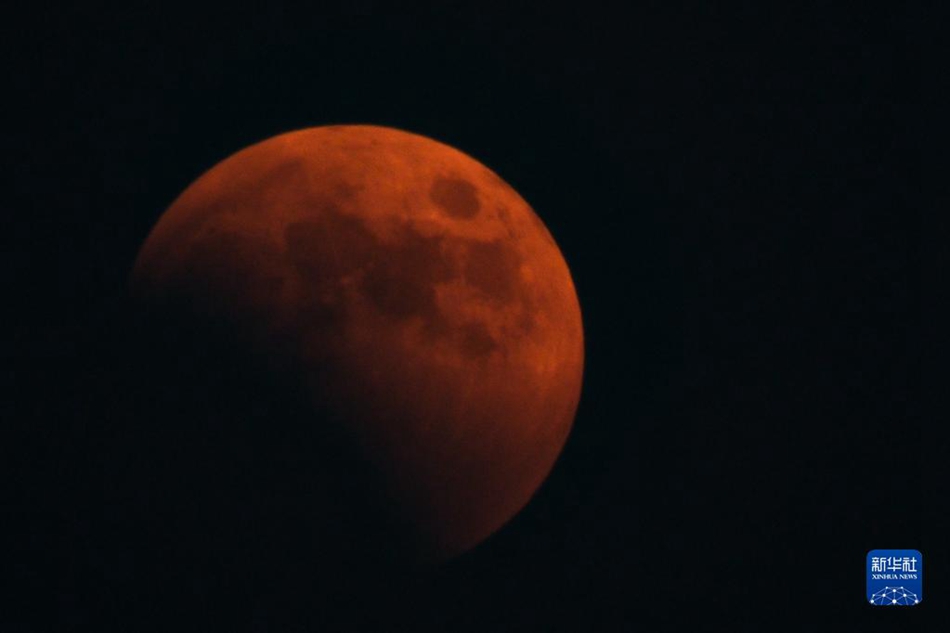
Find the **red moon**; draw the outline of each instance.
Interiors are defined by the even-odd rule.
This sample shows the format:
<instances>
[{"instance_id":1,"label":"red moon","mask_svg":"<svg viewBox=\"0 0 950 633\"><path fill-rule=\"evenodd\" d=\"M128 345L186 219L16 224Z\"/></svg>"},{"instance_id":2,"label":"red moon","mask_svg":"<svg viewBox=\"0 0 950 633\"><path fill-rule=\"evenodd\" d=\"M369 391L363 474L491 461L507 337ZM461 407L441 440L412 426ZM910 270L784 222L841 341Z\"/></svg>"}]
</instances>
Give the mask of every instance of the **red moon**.
<instances>
[{"instance_id":1,"label":"red moon","mask_svg":"<svg viewBox=\"0 0 950 633\"><path fill-rule=\"evenodd\" d=\"M276 136L231 155L192 183L160 218L141 249L132 272L132 291L147 303L167 305L175 299L197 307L279 365L292 368L316 410L331 411L353 445L382 476L387 497L414 531L426 559L447 559L474 547L522 509L549 473L570 432L580 395L584 357L582 319L574 285L562 254L546 227L525 201L495 173L467 155L429 138L389 128L359 124L310 128Z\"/></svg>"}]
</instances>

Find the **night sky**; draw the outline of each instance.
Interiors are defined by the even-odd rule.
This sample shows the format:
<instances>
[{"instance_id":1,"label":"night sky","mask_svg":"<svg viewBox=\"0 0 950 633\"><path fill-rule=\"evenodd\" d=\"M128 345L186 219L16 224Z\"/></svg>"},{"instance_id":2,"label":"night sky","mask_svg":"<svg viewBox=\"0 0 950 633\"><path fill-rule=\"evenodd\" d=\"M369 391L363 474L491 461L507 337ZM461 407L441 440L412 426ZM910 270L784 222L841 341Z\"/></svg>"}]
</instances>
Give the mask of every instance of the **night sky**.
<instances>
[{"instance_id":1,"label":"night sky","mask_svg":"<svg viewBox=\"0 0 950 633\"><path fill-rule=\"evenodd\" d=\"M5 125L13 196L7 200L2 270L13 324L8 330L3 452L13 474L4 478L1 571L13 590L0 595L3 631L290 630L468 631L920 630L946 599L935 517L947 489L924 476L927 460L942 456L923 429L933 381L925 369L933 326L925 315L934 276L926 270L919 193L922 77L916 34L928 16L907 12L779 10L767 3L740 11L659 3L609 12L583 2L566 9L510 2L505 10L447 2L396 10L357 0L335 9L164 10L161 5L40 9L7 23L7 99L17 112ZM142 502L141 490L162 490L166 500L191 490L190 476L203 479L203 493L227 496L228 476L199 420L220 405L240 410L249 396L223 378L215 393L172 396L169 366L149 360L127 304L127 280L135 255L159 215L192 180L232 152L277 133L330 123L373 123L414 131L458 148L494 169L532 205L560 245L578 290L587 339L584 389L573 432L549 479L522 513L478 548L442 568L375 571L363 565L319 581L288 525L292 565L276 575L266 553L240 558L239 526L206 514L197 524ZM919 548L927 562L923 604L910 609L871 609L864 598L864 556L872 548ZM189 446L176 479L176 443Z\"/></svg>"}]
</instances>

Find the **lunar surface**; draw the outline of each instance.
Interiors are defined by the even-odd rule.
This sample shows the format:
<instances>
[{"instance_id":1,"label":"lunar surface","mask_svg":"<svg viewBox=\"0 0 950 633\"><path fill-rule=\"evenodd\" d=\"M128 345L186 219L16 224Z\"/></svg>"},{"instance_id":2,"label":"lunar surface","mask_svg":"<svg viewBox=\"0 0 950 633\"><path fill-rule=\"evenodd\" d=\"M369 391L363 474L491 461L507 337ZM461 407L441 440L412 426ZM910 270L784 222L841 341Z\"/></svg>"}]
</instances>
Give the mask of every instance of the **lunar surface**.
<instances>
[{"instance_id":1,"label":"lunar surface","mask_svg":"<svg viewBox=\"0 0 950 633\"><path fill-rule=\"evenodd\" d=\"M584 352L581 314L570 272L553 238L529 205L490 169L451 147L412 133L374 126L326 126L283 134L246 148L218 164L190 185L161 217L141 249L132 272L132 293L155 310L172 309L207 318L304 387L314 411L313 424L334 424L377 473L389 506L411 530L421 559L444 560L470 549L504 524L525 505L549 473L568 436L580 396Z\"/></svg>"}]
</instances>

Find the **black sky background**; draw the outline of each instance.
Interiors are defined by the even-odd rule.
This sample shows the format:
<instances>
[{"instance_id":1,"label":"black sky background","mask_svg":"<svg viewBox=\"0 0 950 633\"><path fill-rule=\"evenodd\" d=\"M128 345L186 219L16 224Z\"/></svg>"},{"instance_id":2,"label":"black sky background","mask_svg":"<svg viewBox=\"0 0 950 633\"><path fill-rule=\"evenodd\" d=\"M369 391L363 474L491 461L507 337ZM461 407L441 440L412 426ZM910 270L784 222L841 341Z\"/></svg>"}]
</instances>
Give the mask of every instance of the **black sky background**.
<instances>
[{"instance_id":1,"label":"black sky background","mask_svg":"<svg viewBox=\"0 0 950 633\"><path fill-rule=\"evenodd\" d=\"M6 122L13 182L3 269L11 288L5 424L10 430L3 572L13 590L0 597L2 630L255 630L621 631L867 629L924 630L943 600L939 533L925 517L943 497L923 475L926 332L919 191L921 73L915 36L926 16L899 11L751 8L737 10L652 3L620 11L579 4L563 9L512 4L506 10L444 2L421 10L356 1L341 8L170 11L155 5L44 10L9 20L7 87L17 114ZM482 546L443 568L376 577L357 570L339 583L354 587L340 603L302 573L293 577L294 592L234 581L243 571L236 563L157 571L151 533L127 504L148 467L156 416L143 416L128 374L165 380L131 353L137 333L126 319L126 279L138 249L161 212L195 177L232 152L280 132L328 123L374 123L407 129L455 146L491 167L525 197L552 231L573 273L584 315L587 355L583 396L572 436L551 477L524 511ZM874 610L864 603L864 555L871 548L917 548L926 560L925 601L914 609Z\"/></svg>"}]
</instances>

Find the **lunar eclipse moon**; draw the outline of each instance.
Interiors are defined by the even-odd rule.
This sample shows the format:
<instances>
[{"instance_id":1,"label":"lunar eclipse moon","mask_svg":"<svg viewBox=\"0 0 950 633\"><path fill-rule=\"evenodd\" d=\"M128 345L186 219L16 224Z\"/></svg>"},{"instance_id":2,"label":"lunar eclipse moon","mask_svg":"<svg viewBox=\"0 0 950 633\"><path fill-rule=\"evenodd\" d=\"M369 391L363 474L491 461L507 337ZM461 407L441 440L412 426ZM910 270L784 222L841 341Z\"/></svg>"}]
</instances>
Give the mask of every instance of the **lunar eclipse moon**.
<instances>
[{"instance_id":1,"label":"lunar eclipse moon","mask_svg":"<svg viewBox=\"0 0 950 633\"><path fill-rule=\"evenodd\" d=\"M521 510L548 475L569 434L580 397L584 358L583 326L576 292L566 262L550 233L525 200L492 171L464 153L423 136L377 126L341 125L311 128L279 135L237 152L200 177L179 196L152 229L135 262L131 282L133 294L153 310L176 310L180 319L195 313L235 335L235 340L298 383L314 412L313 425L332 424L375 472L388 508L410 527L419 560L447 560L477 545ZM279 428L280 418L265 422Z\"/></svg>"}]
</instances>

